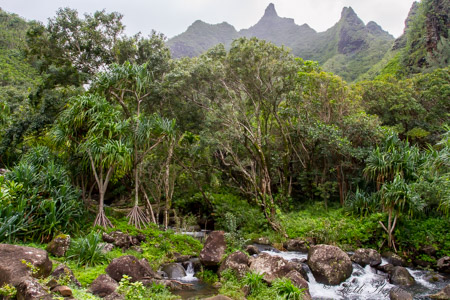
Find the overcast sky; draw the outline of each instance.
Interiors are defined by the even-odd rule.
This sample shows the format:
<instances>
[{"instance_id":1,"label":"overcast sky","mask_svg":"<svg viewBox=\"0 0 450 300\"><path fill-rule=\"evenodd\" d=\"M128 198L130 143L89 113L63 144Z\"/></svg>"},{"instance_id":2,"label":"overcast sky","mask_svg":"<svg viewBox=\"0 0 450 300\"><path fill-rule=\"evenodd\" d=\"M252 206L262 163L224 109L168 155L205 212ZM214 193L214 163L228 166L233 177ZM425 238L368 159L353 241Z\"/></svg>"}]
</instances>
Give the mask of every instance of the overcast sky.
<instances>
[{"instance_id":1,"label":"overcast sky","mask_svg":"<svg viewBox=\"0 0 450 300\"><path fill-rule=\"evenodd\" d=\"M53 17L57 9L61 7L69 7L77 9L79 13L91 13L95 11L104 9L108 12L117 11L124 15L123 21L126 26L126 31L129 35L139 32L146 36L153 30L164 33L169 38L184 32L195 20L202 20L208 23L214 24L226 21L232 25L238 30L252 26L260 19L269 3L274 3L279 16L293 18L298 25L306 23L319 32L324 31L332 26L339 20L341 11L344 6L351 6L358 15L365 22L374 21L397 38L403 32L404 21L414 0L0 0L0 7L9 12L13 12L29 20L39 20L47 24L47 19Z\"/></svg>"}]
</instances>

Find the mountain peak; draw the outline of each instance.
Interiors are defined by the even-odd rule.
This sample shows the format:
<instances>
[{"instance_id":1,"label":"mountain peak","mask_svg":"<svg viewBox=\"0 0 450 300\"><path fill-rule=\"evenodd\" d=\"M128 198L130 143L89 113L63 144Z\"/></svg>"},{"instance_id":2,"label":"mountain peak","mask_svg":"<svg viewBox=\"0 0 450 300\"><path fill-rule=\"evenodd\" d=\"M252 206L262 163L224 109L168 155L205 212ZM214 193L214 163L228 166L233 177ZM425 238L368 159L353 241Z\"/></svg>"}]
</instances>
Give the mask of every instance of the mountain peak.
<instances>
[{"instance_id":1,"label":"mountain peak","mask_svg":"<svg viewBox=\"0 0 450 300\"><path fill-rule=\"evenodd\" d=\"M266 9L264 14L263 18L266 17L276 17L278 16L273 3L270 3Z\"/></svg>"},{"instance_id":2,"label":"mountain peak","mask_svg":"<svg viewBox=\"0 0 450 300\"><path fill-rule=\"evenodd\" d=\"M341 13L341 17L342 19L346 18L353 17L357 16L353 9L351 8L353 7L344 7Z\"/></svg>"}]
</instances>

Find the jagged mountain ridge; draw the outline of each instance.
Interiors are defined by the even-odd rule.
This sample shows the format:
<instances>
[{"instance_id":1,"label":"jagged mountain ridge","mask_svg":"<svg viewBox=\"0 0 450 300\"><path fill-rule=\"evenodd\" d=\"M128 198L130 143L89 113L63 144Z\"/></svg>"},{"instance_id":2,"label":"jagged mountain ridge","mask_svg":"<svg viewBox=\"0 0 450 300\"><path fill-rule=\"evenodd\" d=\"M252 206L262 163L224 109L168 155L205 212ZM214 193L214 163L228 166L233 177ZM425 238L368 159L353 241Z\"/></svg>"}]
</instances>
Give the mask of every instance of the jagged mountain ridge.
<instances>
[{"instance_id":1,"label":"jagged mountain ridge","mask_svg":"<svg viewBox=\"0 0 450 300\"><path fill-rule=\"evenodd\" d=\"M194 22L185 32L171 39L167 43L172 52L173 57L177 58L187 56L191 57L199 55L219 43L223 43L227 49L234 39L240 37L255 37L272 42L279 46L285 46L291 48L294 55L307 59L315 60L322 64L326 70L334 72L342 76L347 80L354 80L383 58L384 54L390 49L394 40L393 36L382 29L379 25L372 21L365 25L351 7L343 7L340 20L332 27L324 32L317 32L306 24L298 25L290 18L279 17L273 4L269 4L262 18L252 27L238 31L233 26L226 23L212 25L199 21Z\"/></svg>"}]
</instances>

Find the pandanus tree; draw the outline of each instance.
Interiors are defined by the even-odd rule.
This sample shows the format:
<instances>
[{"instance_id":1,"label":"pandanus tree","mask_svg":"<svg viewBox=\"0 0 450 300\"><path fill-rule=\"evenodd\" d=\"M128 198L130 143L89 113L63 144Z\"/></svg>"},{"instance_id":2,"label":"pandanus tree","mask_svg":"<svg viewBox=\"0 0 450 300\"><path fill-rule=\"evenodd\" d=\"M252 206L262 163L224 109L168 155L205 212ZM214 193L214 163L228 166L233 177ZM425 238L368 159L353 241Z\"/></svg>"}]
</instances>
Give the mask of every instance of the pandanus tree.
<instances>
[{"instance_id":1,"label":"pandanus tree","mask_svg":"<svg viewBox=\"0 0 450 300\"><path fill-rule=\"evenodd\" d=\"M121 169L123 171L127 169L131 166L131 149L129 145L125 140L126 132L129 128L128 122L121 119L121 113L119 109L100 96L91 94L78 96L71 99L66 110L60 115L52 132L55 140L60 146L74 149L79 156L84 159L79 163L85 163L85 167L91 170L94 176L97 186L99 194L99 200L98 213L93 226L98 225L104 227L112 227L111 223L105 214L104 209L104 200L108 185L117 170Z\"/></svg>"},{"instance_id":2,"label":"pandanus tree","mask_svg":"<svg viewBox=\"0 0 450 300\"><path fill-rule=\"evenodd\" d=\"M380 221L379 223L388 235L388 247L397 251L394 240L394 231L399 217L405 212L411 214L424 208L425 204L413 188L413 184L417 177L417 170L423 163L423 158L418 148L414 146L410 146L407 141L401 141L396 134L391 134L386 138L384 142L370 153L366 161L366 166L364 170L364 175L368 178L376 181L376 186L383 211L387 213L388 219L386 225Z\"/></svg>"},{"instance_id":3,"label":"pandanus tree","mask_svg":"<svg viewBox=\"0 0 450 300\"><path fill-rule=\"evenodd\" d=\"M149 220L139 206L140 180L141 167L145 158L157 145L161 143L168 134L169 126L164 125L172 123L155 113L150 116L147 115L152 109L150 103L150 97L153 93L153 76L146 64L140 65L132 64L126 62L122 65L113 64L109 71L99 74L94 84L94 88L103 94L108 99L119 104L122 109L122 119L129 121L131 134L129 136L129 141L132 146L132 169L135 187L134 190L135 196L134 205L128 216L129 223L139 228L143 225L148 224ZM151 220L156 220L153 216Z\"/></svg>"}]
</instances>

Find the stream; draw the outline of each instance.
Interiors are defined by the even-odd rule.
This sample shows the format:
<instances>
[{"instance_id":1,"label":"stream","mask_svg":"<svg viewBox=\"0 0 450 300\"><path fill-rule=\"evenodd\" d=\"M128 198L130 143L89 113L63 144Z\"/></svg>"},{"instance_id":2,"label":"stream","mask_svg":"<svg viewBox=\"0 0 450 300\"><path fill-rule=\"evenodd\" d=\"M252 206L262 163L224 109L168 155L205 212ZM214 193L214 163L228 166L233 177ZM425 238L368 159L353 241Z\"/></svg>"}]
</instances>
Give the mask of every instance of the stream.
<instances>
[{"instance_id":1,"label":"stream","mask_svg":"<svg viewBox=\"0 0 450 300\"><path fill-rule=\"evenodd\" d=\"M339 285L335 286L325 285L317 282L309 269L306 266L310 293L313 299L322 300L357 300L361 299L370 300L382 300L389 299L389 292L395 285L390 284L386 274L369 266L361 267L359 264L353 263L353 271L350 277ZM415 299L431 299L426 296L435 293L442 289L448 284L450 284L450 277L444 277L444 280L432 283L426 278L434 273L433 272L407 268L416 281L415 286L401 288L411 293ZM193 265L189 263L186 269L186 276L178 279L179 281L194 285L192 290L175 291L174 294L181 296L184 299L201 299L215 295L219 292L214 288L195 277ZM279 256L287 260L302 260L307 259L307 254L298 252L281 252L269 246L256 245L261 251L274 256ZM382 264L388 263L383 259Z\"/></svg>"},{"instance_id":2,"label":"stream","mask_svg":"<svg viewBox=\"0 0 450 300\"><path fill-rule=\"evenodd\" d=\"M350 277L339 285L333 286L317 283L308 267L307 272L309 284L309 290L313 299L324 300L332 299L351 300L363 299L368 300L374 300L389 299L389 292L395 286L388 282L387 274L368 266L362 268L359 264L353 263L353 271ZM450 284L450 279L448 276L442 281L430 283L426 278L433 272L406 268L414 278L416 282L415 286L401 288L411 293L415 299L429 299L427 295L435 293L442 289L448 284ZM298 252L281 252L270 247L266 247L261 251L276 256L280 256L287 260L299 259L297 260L307 259L307 254ZM382 264L388 263L383 259Z\"/></svg>"}]
</instances>

